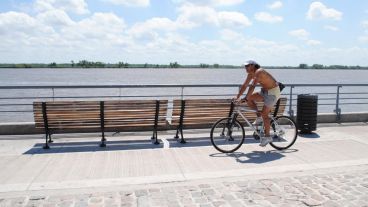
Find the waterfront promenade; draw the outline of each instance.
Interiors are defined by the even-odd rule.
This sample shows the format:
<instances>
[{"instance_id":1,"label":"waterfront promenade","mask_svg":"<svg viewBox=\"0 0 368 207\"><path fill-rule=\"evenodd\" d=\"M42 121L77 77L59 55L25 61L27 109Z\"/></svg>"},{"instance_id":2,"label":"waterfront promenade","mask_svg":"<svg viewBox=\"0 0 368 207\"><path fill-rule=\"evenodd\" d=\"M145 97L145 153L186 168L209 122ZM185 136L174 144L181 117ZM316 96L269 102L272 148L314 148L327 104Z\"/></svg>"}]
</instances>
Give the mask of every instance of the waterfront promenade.
<instances>
[{"instance_id":1,"label":"waterfront promenade","mask_svg":"<svg viewBox=\"0 0 368 207\"><path fill-rule=\"evenodd\" d=\"M153 145L148 140L150 133L134 133L108 134L107 148L98 148L99 134L78 134L56 135L50 150L43 150L43 135L0 136L0 206L368 206L368 123L355 123L353 124L320 124L315 134L301 135L291 149L284 151L277 151L269 146L262 148L252 139L247 139L245 145L234 154L219 154L210 144L207 130L198 130L186 131L187 144L183 145L172 139L174 131L160 132L161 145Z\"/></svg>"}]
</instances>

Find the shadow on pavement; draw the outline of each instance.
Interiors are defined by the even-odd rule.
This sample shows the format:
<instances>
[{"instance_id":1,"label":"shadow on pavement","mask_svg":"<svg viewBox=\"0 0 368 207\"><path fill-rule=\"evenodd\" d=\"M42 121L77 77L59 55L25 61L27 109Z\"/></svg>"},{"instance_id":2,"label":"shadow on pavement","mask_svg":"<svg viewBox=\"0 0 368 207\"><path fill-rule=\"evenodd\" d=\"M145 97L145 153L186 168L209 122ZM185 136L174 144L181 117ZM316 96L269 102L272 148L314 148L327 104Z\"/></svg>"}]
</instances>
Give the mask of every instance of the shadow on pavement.
<instances>
[{"instance_id":1,"label":"shadow on pavement","mask_svg":"<svg viewBox=\"0 0 368 207\"><path fill-rule=\"evenodd\" d=\"M310 132L312 133L299 133L298 135L299 137L308 138L314 138L312 139L316 138L320 138L320 135L316 133Z\"/></svg>"},{"instance_id":2,"label":"shadow on pavement","mask_svg":"<svg viewBox=\"0 0 368 207\"><path fill-rule=\"evenodd\" d=\"M269 162L283 158L285 153L291 153L299 151L296 149L286 149L288 150L279 151L275 150L267 151L255 151L248 153L239 152L229 153L220 153L212 154L209 156L214 157L230 157L234 158L237 162L242 163L251 163L260 164L264 163Z\"/></svg>"},{"instance_id":3,"label":"shadow on pavement","mask_svg":"<svg viewBox=\"0 0 368 207\"><path fill-rule=\"evenodd\" d=\"M184 144L180 143L180 139L168 139L168 140L170 143L170 148L178 148L193 147L197 147L212 146L212 144L209 137L197 137L195 138L189 138L184 140L188 141ZM254 136L249 136L247 137L246 137L243 144L250 144L259 143L259 140L256 140L252 137Z\"/></svg>"},{"instance_id":4,"label":"shadow on pavement","mask_svg":"<svg viewBox=\"0 0 368 207\"><path fill-rule=\"evenodd\" d=\"M41 154L64 153L89 152L107 151L130 150L158 149L161 149L165 146L161 140L159 145L153 144L149 139L143 140L122 140L106 141L106 147L99 147L100 141L77 141L57 142L60 140L54 139L54 143L49 143L50 149L43 149L44 143L39 143L35 144L32 148L22 154ZM211 142L209 137L197 137L193 138L187 138L185 144L179 143L180 139L167 139L169 142L170 148L177 148L200 147L205 147L212 146ZM252 137L247 137L244 142L244 144L260 143Z\"/></svg>"},{"instance_id":5,"label":"shadow on pavement","mask_svg":"<svg viewBox=\"0 0 368 207\"><path fill-rule=\"evenodd\" d=\"M75 142L67 142L53 143L49 144L50 149L43 149L44 143L39 143L35 144L32 148L23 154L40 154L61 153L65 153L86 152L109 151L126 150L130 150L153 149L158 149L163 147L163 144L161 143L157 145L153 144L150 140L136 140L132 141L106 141L106 147L99 147L100 141L93 141L85 142L87 141Z\"/></svg>"}]
</instances>

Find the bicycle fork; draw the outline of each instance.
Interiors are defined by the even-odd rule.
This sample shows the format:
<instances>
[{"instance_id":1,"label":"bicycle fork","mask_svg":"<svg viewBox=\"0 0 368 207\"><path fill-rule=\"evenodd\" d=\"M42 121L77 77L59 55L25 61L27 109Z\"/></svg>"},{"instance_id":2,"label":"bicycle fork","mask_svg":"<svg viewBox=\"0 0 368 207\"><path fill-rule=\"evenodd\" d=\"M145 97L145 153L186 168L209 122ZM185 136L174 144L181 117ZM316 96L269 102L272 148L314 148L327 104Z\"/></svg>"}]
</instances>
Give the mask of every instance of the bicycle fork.
<instances>
[{"instance_id":1,"label":"bicycle fork","mask_svg":"<svg viewBox=\"0 0 368 207\"><path fill-rule=\"evenodd\" d=\"M221 136L224 136L225 134L225 129L228 129L226 133L226 137L229 137L229 141L233 141L234 139L232 137L232 133L235 121L238 115L237 113L233 113L231 117L231 119L229 119L229 120L223 128L221 134Z\"/></svg>"}]
</instances>

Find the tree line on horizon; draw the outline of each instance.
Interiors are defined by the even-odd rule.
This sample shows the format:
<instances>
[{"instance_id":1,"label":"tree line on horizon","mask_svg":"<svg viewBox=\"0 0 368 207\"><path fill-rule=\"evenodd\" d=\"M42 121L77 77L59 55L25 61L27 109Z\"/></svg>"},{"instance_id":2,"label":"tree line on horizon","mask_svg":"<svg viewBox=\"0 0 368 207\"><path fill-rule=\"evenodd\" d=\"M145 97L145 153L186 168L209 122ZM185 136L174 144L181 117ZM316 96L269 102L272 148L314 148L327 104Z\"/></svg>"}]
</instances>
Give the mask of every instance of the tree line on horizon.
<instances>
[{"instance_id":1,"label":"tree line on horizon","mask_svg":"<svg viewBox=\"0 0 368 207\"><path fill-rule=\"evenodd\" d=\"M82 60L77 62L72 61L69 63L58 63L54 62L50 63L15 63L11 64L7 63L0 63L0 68L242 68L242 66L227 65L213 64L209 64L201 63L197 65L182 65L177 62L171 62L168 64L151 64L147 63L141 64L131 64L127 62L109 63L88 61L86 60ZM355 65L357 66L337 65L330 65L316 64L310 65L302 63L297 66L263 66L264 68L273 69L280 69L278 68L287 69L368 69L368 66L363 66Z\"/></svg>"}]
</instances>

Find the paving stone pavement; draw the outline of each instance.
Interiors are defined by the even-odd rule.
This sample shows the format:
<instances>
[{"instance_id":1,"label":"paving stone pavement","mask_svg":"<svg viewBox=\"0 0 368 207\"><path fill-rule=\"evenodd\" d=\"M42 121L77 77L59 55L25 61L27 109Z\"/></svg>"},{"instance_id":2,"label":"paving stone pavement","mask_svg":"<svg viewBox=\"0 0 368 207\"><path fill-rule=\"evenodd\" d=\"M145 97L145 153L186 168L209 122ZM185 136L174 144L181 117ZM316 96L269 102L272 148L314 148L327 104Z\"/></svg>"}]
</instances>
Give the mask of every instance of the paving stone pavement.
<instances>
[{"instance_id":1,"label":"paving stone pavement","mask_svg":"<svg viewBox=\"0 0 368 207\"><path fill-rule=\"evenodd\" d=\"M270 176L267 178L244 178L240 177L232 178L223 178L208 180L201 180L193 182L183 182L165 183L118 188L101 190L97 189L92 192L84 192L80 190L76 192L67 192L59 193L55 192L51 193L31 193L24 195L13 196L9 195L5 196L0 195L0 206L3 207L7 206L11 207L24 206L28 207L33 206L56 207L82 207L86 206L97 207L109 206L136 207L162 207L193 207L246 206L324 206L328 207L339 206L368 206L368 166L364 165L355 170L347 169L337 171L331 170L327 172L303 172L302 174L294 173L289 175L277 176Z\"/></svg>"}]
</instances>

